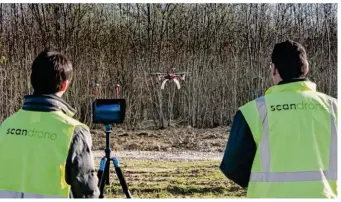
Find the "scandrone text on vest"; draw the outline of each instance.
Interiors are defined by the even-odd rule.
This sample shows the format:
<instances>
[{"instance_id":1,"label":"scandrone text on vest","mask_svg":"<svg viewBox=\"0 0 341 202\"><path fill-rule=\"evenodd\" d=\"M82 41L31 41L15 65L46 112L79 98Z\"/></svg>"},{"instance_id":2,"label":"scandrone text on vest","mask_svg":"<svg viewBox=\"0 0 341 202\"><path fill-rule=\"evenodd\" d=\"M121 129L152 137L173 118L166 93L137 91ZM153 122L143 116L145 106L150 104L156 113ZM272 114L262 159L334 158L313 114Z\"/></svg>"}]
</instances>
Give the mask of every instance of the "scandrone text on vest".
<instances>
[{"instance_id":1,"label":"scandrone text on vest","mask_svg":"<svg viewBox=\"0 0 341 202\"><path fill-rule=\"evenodd\" d=\"M325 108L321 105L317 103L316 104L312 103L308 103L302 102L301 103L291 104L287 104L271 105L270 107L272 112L273 111L290 110L312 110L321 109Z\"/></svg>"},{"instance_id":2,"label":"scandrone text on vest","mask_svg":"<svg viewBox=\"0 0 341 202\"><path fill-rule=\"evenodd\" d=\"M57 136L55 133L48 133L50 132L41 131L34 129L30 130L22 129L8 128L6 134L17 135L27 136L29 137L43 139L56 140Z\"/></svg>"}]
</instances>

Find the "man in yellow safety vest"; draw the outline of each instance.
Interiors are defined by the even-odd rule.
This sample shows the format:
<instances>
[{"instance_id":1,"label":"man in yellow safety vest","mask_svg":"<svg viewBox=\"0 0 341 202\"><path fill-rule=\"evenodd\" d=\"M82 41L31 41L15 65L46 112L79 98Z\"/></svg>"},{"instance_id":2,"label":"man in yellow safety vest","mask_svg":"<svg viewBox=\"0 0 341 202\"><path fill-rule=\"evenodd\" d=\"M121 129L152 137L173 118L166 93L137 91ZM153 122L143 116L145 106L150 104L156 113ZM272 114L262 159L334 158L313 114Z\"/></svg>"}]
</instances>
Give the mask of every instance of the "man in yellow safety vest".
<instances>
[{"instance_id":1,"label":"man in yellow safety vest","mask_svg":"<svg viewBox=\"0 0 341 202\"><path fill-rule=\"evenodd\" d=\"M98 198L99 194L98 183L98 179L95 173L94 160L91 149L92 145L92 141L90 132L87 126L72 118L76 111L61 98L67 89L71 81L73 73L72 63L64 56L60 53L52 51L42 51L35 59L32 65L31 81L34 91L33 95L25 95L23 107L5 120L0 126L0 198Z\"/></svg>"},{"instance_id":2,"label":"man in yellow safety vest","mask_svg":"<svg viewBox=\"0 0 341 202\"><path fill-rule=\"evenodd\" d=\"M264 95L240 107L234 119L224 155L220 167L225 176L241 186L248 188L246 197L253 198L336 198L337 192L337 99L317 91L316 84L307 79L309 65L305 49L302 45L290 40L276 44L272 53L271 69L273 81L276 85L269 88Z\"/></svg>"}]
</instances>

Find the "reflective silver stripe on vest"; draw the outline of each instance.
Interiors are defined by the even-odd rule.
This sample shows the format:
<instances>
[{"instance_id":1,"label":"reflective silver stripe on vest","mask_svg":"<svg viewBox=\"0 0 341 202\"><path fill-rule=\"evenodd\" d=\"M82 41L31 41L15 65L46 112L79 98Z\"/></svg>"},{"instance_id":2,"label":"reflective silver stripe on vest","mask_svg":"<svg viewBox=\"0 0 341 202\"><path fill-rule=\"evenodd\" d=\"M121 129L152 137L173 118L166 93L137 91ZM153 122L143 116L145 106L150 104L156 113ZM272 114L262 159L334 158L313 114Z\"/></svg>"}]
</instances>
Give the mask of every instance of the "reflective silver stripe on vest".
<instances>
[{"instance_id":1,"label":"reflective silver stripe on vest","mask_svg":"<svg viewBox=\"0 0 341 202\"><path fill-rule=\"evenodd\" d=\"M337 107L335 103L331 101L330 102L331 121L331 138L330 151L329 170L331 172L332 176L331 175L332 179L338 180L337 179L337 125L336 114L335 110L337 110Z\"/></svg>"},{"instance_id":2,"label":"reflective silver stripe on vest","mask_svg":"<svg viewBox=\"0 0 341 202\"><path fill-rule=\"evenodd\" d=\"M271 160L270 154L269 141L269 137L268 132L269 134L268 124L267 107L266 109L265 97L261 97L256 99L256 103L258 111L260 116L260 120L262 121L263 129L263 134L259 145L260 149L260 156L262 164L262 171L265 172L270 172L270 158Z\"/></svg>"},{"instance_id":3,"label":"reflective silver stripe on vest","mask_svg":"<svg viewBox=\"0 0 341 202\"><path fill-rule=\"evenodd\" d=\"M336 173L338 172L332 172L326 171L328 172L322 171L302 171L300 172L272 172L264 173L266 172L258 173L252 173L250 179L250 181L255 182L287 182L308 181L318 181L326 179L328 180L336 180L336 178L334 179L334 175L338 174Z\"/></svg>"},{"instance_id":4,"label":"reflective silver stripe on vest","mask_svg":"<svg viewBox=\"0 0 341 202\"><path fill-rule=\"evenodd\" d=\"M56 196L52 196L42 195L38 194L26 193L11 191L6 191L0 190L0 198L67 198L69 197Z\"/></svg>"},{"instance_id":5,"label":"reflective silver stripe on vest","mask_svg":"<svg viewBox=\"0 0 341 202\"><path fill-rule=\"evenodd\" d=\"M250 182L288 182L307 181L332 180L337 180L337 134L336 123L335 110L337 107L334 102L330 101L331 123L331 139L330 150L329 169L326 171L317 171L283 172L270 172L270 167L271 159L270 152L268 120L266 104L265 97L261 97L256 100L256 104L262 123L263 129L263 133L259 144L261 165L263 172L252 172L250 176Z\"/></svg>"}]
</instances>

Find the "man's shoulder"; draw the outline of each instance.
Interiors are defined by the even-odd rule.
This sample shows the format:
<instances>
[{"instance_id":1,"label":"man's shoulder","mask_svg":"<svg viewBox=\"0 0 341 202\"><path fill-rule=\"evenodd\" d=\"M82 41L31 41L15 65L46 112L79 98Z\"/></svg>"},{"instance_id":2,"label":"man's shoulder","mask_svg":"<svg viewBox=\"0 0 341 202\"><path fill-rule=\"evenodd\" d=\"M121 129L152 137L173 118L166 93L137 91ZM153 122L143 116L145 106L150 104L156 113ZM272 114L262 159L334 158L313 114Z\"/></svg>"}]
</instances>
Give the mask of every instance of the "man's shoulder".
<instances>
[{"instance_id":1,"label":"man's shoulder","mask_svg":"<svg viewBox=\"0 0 341 202\"><path fill-rule=\"evenodd\" d=\"M20 111L21 110L18 111L7 117L1 122L0 123L0 127L5 124L13 120L15 120L15 119L19 113Z\"/></svg>"},{"instance_id":2,"label":"man's shoulder","mask_svg":"<svg viewBox=\"0 0 341 202\"><path fill-rule=\"evenodd\" d=\"M74 135L76 135L89 136L90 134L90 128L84 124L79 124L81 125L76 125L74 131Z\"/></svg>"},{"instance_id":3,"label":"man's shoulder","mask_svg":"<svg viewBox=\"0 0 341 202\"><path fill-rule=\"evenodd\" d=\"M254 106L256 103L256 101L263 101L265 100L265 96L259 96L261 97L257 97L257 98L250 101L246 103L238 108L240 111L243 111L247 108L251 106Z\"/></svg>"},{"instance_id":4,"label":"man's shoulder","mask_svg":"<svg viewBox=\"0 0 341 202\"><path fill-rule=\"evenodd\" d=\"M89 126L88 126L80 121L74 118L68 116L64 114L63 115L63 120L68 124L73 127L73 132L72 139L77 139L79 138L91 143L91 137L90 130Z\"/></svg>"},{"instance_id":5,"label":"man's shoulder","mask_svg":"<svg viewBox=\"0 0 341 202\"><path fill-rule=\"evenodd\" d=\"M319 92L319 93L323 95L331 101L337 103L337 98L333 97L334 96L329 95Z\"/></svg>"},{"instance_id":6,"label":"man's shoulder","mask_svg":"<svg viewBox=\"0 0 341 202\"><path fill-rule=\"evenodd\" d=\"M315 92L315 94L316 94L321 98L324 100L326 100L330 101L336 105L337 108L337 102L338 102L337 98L334 97L330 95L326 94L322 92Z\"/></svg>"},{"instance_id":7,"label":"man's shoulder","mask_svg":"<svg viewBox=\"0 0 341 202\"><path fill-rule=\"evenodd\" d=\"M87 125L74 118L70 117L63 113L59 113L63 116L64 121L69 124L74 126L75 127L79 127L87 129L90 128Z\"/></svg>"},{"instance_id":8,"label":"man's shoulder","mask_svg":"<svg viewBox=\"0 0 341 202\"><path fill-rule=\"evenodd\" d=\"M75 126L74 131L72 137L73 140L79 139L83 141L80 141L89 145L92 145L92 141L91 134L89 127L84 124L79 125Z\"/></svg>"}]
</instances>

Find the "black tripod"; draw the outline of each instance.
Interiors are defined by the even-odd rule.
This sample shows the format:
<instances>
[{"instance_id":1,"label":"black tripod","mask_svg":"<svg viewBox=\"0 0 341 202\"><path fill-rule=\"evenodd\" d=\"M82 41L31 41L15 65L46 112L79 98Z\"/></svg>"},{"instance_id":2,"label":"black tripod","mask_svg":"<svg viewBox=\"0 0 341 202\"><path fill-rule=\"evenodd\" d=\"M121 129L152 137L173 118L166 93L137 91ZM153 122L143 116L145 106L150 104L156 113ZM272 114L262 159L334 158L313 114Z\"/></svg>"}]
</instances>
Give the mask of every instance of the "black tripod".
<instances>
[{"instance_id":1,"label":"black tripod","mask_svg":"<svg viewBox=\"0 0 341 202\"><path fill-rule=\"evenodd\" d=\"M105 157L102 157L100 164L100 167L98 173L98 177L99 181L98 185L100 190L100 194L99 198L104 198L104 188L105 184L109 186L110 161L111 162L112 161L118 178L122 187L123 191L125 194L127 198L132 198L132 197L128 189L128 186L126 182L120 167L119 168L119 163L117 159L115 157L111 157L111 152L109 136L111 132L111 126L112 125L108 124L106 126L105 124L106 142L105 153Z\"/></svg>"}]
</instances>

